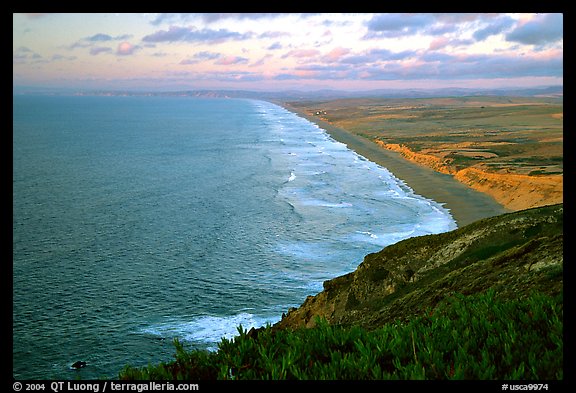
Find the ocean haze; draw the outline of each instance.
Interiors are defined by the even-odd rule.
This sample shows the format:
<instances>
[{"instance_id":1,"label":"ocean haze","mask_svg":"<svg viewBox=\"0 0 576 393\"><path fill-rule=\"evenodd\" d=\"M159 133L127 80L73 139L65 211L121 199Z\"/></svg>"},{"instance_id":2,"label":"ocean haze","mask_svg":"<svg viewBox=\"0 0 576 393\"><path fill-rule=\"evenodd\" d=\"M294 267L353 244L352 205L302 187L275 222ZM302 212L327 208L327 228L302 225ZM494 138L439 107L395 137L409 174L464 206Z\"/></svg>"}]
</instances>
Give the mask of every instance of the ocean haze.
<instances>
[{"instance_id":1,"label":"ocean haze","mask_svg":"<svg viewBox=\"0 0 576 393\"><path fill-rule=\"evenodd\" d=\"M218 99L179 97L13 96L13 376L18 379L62 379L114 377L125 364L140 366L173 358L172 338L179 337L190 347L214 349L221 336L232 336L239 324L247 327L276 322L289 307L300 305L306 296L321 291L323 281L355 269L366 254L405 238L455 229L456 225L448 211L435 202L419 196L383 168L354 153L313 124L272 103L250 99ZM77 360L87 361L87 368L73 372L68 367Z\"/></svg>"}]
</instances>

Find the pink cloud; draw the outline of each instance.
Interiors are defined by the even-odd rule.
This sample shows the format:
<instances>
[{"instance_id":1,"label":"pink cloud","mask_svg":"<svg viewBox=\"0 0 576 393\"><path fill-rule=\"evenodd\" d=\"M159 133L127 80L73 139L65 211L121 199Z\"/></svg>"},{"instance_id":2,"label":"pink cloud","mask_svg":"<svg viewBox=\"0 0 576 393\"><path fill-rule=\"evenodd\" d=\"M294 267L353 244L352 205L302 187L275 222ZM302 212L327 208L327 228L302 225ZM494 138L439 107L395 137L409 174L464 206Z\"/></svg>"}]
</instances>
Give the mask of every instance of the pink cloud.
<instances>
[{"instance_id":1,"label":"pink cloud","mask_svg":"<svg viewBox=\"0 0 576 393\"><path fill-rule=\"evenodd\" d=\"M328 62L332 62L337 61L341 58L349 53L350 53L350 49L339 47L337 47L332 50L323 57L323 60Z\"/></svg>"},{"instance_id":2,"label":"pink cloud","mask_svg":"<svg viewBox=\"0 0 576 393\"><path fill-rule=\"evenodd\" d=\"M438 37L434 39L433 39L430 44L428 49L431 50L436 50L444 47L449 43L449 39L445 37Z\"/></svg>"},{"instance_id":3,"label":"pink cloud","mask_svg":"<svg viewBox=\"0 0 576 393\"><path fill-rule=\"evenodd\" d=\"M139 48L138 47L133 45L128 42L124 41L119 44L117 48L116 54L124 56L128 55L132 55L135 50Z\"/></svg>"}]
</instances>

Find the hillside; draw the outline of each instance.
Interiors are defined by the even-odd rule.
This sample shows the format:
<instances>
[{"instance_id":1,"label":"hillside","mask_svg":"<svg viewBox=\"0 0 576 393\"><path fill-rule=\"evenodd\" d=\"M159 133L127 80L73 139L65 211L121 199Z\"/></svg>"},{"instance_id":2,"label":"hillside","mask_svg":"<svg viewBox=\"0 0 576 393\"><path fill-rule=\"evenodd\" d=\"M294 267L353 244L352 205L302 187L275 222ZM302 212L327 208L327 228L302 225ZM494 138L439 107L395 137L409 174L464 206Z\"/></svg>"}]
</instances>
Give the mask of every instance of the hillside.
<instances>
[{"instance_id":1,"label":"hillside","mask_svg":"<svg viewBox=\"0 0 576 393\"><path fill-rule=\"evenodd\" d=\"M309 296L298 309L291 309L283 319L275 325L275 329L310 327L315 325L317 316L324 318L331 324L361 326L368 329L373 329L392 321L407 320L429 308L435 307L441 300L455 293L473 294L493 289L498 297L505 299L517 299L536 291L552 295L561 294L563 283L563 204L526 210L485 219L450 232L407 239L367 256L354 272L324 282L324 290L315 296Z\"/></svg>"}]
</instances>

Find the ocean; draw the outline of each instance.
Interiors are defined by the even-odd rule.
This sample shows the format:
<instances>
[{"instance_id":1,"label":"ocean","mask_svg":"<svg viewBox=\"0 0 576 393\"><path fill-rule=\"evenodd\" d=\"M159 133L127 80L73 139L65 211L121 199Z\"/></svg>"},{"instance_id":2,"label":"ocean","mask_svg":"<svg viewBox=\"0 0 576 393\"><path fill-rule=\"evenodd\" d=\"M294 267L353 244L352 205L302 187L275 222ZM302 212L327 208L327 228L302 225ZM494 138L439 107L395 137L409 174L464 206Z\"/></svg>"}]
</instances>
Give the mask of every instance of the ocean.
<instances>
[{"instance_id":1,"label":"ocean","mask_svg":"<svg viewBox=\"0 0 576 393\"><path fill-rule=\"evenodd\" d=\"M170 97L27 96L13 96L13 376L17 379L74 379L115 378L125 365L144 366L174 359L173 338L179 338L186 347L215 350L221 338L235 336L239 325L247 329L277 322L288 308L299 306L307 296L321 292L323 281L353 271L367 254L409 237L443 232L457 228L450 212L434 201L419 196L387 170L365 159L335 140L316 125L275 104L258 100ZM72 371L71 364L78 360L87 362L87 367Z\"/></svg>"}]
</instances>

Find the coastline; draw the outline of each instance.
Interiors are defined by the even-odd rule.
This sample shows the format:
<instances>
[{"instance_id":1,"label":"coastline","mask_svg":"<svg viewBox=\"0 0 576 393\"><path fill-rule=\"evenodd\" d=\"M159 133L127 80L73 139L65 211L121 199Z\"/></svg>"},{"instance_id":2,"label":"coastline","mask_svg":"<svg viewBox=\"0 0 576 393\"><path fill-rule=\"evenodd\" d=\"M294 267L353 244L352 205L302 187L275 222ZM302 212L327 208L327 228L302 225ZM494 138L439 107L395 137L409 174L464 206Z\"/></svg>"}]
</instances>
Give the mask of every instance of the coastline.
<instances>
[{"instance_id":1,"label":"coastline","mask_svg":"<svg viewBox=\"0 0 576 393\"><path fill-rule=\"evenodd\" d=\"M345 144L352 150L369 160L389 170L394 176L403 181L417 194L435 201L449 210L458 227L466 225L481 219L513 211L502 206L492 197L469 187L455 179L450 175L437 172L432 169L407 160L402 157L400 153L382 148L370 140L351 133L293 107L285 102L273 102L276 104L314 123L327 132L333 139Z\"/></svg>"}]
</instances>

